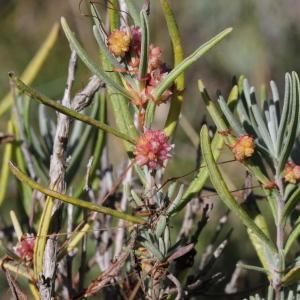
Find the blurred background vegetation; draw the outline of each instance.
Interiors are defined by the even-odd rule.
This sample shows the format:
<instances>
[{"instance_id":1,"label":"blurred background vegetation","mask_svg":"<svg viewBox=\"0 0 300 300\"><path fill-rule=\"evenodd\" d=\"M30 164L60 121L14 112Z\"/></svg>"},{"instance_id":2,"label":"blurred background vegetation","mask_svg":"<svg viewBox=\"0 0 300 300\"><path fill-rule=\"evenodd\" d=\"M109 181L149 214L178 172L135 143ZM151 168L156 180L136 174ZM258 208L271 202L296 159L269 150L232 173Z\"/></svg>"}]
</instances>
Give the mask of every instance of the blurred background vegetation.
<instances>
[{"instance_id":1,"label":"blurred background vegetation","mask_svg":"<svg viewBox=\"0 0 300 300\"><path fill-rule=\"evenodd\" d=\"M262 84L267 84L271 79L276 81L282 94L282 89L284 82L284 73L291 70L300 71L300 1L294 0L243 0L239 1L225 0L171 0L175 12L183 41L185 53L189 54L198 46L225 28L231 26L235 29L228 38L190 68L186 75L186 83L184 113L198 132L205 112L197 88L197 79L202 79L213 97L219 88L226 96L229 92L233 76L243 74L250 79L251 83L258 87ZM0 98L6 94L9 89L9 85L7 73L12 70L20 74L37 50L47 35L52 25L59 20L60 16L65 16L73 29L90 54L97 57L97 48L91 32L91 20L88 14L85 1L73 0L25 0L0 0ZM32 85L53 99L60 99L64 90L68 62L70 53L66 39L61 32L58 41L38 76ZM231 218L230 226L234 228L230 244L225 253L225 259L217 267L230 276L238 259L242 259L250 263L255 260L253 251L238 221ZM195 167L196 150L179 127L175 141L176 145L175 154L168 172L168 176L179 176ZM164 20L160 10L159 1L152 0L151 29L152 42L160 46L163 50L165 60L171 65L171 49ZM239 166L235 163L222 168L232 181L232 188L243 185L243 171L237 171ZM213 230L219 217L226 211L217 207L217 197L211 198L216 203L207 234ZM79 71L75 88L83 87L90 74L80 63ZM6 132L6 115L0 119L0 132ZM0 212L1 220L7 219L8 207L4 206ZM165 118L165 109L161 107L159 118ZM120 156L120 152L111 154L113 160ZM205 246L205 241L201 242L200 248ZM116 144L116 140L111 139L110 143ZM12 190L11 199L15 196ZM2 150L0 146L0 154L2 157ZM142 0L136 2L142 4Z\"/></svg>"}]
</instances>

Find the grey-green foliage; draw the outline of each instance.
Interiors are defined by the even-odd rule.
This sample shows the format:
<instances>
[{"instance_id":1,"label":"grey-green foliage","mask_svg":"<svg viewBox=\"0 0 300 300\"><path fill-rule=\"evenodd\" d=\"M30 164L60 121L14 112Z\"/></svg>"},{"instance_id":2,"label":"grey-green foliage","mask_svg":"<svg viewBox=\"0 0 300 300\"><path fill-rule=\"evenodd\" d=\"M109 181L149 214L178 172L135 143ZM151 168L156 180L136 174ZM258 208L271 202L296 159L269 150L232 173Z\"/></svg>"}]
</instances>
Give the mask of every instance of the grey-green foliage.
<instances>
[{"instance_id":1,"label":"grey-green foliage","mask_svg":"<svg viewBox=\"0 0 300 300\"><path fill-rule=\"evenodd\" d=\"M264 220L264 214L258 210L253 216L248 210L244 210L231 195L212 154L212 150L205 125L201 131L201 143L202 153L209 170L211 180L222 201L236 214L246 227L251 241L264 268L253 266L244 266L245 268L266 273L277 299L281 293L284 300L285 294L279 288L290 288L300 279L300 269L296 262L289 263L288 254L292 244L296 241L300 234L299 224L292 224L291 229L287 228L286 223L295 207L299 202L299 190L298 179L291 182L285 175L285 169L287 162L291 160L291 153L296 141L300 117L300 87L298 75L294 72L287 73L285 77L285 88L283 104L276 85L272 80L270 86L271 94L269 98L263 89L260 101L256 98L255 88L250 86L248 80L241 77L239 84L239 95L236 105L236 110L232 111L222 96L218 95L218 106L215 106L209 97L203 97L207 107L220 131L220 119L226 121L227 129L231 129L229 135L234 140L228 144L234 148L244 135L252 136L254 140L254 153L249 157L245 156L240 161L257 180L264 184L265 192L273 216L277 234L272 239L267 224ZM264 174L263 181L257 174L263 170ZM287 290L289 299L294 299L292 293ZM257 294L250 299L261 299ZM199 91L205 96L202 86ZM275 185L268 188L268 183ZM251 201L257 201L253 196ZM247 198L243 200L247 204ZM272 295L267 299L273 299Z\"/></svg>"},{"instance_id":2,"label":"grey-green foliage","mask_svg":"<svg viewBox=\"0 0 300 300\"><path fill-rule=\"evenodd\" d=\"M147 249L153 256L157 260L161 261L167 258L170 246L170 227L169 223L173 211L182 198L183 192L183 186L182 184L176 192L177 184L175 183L170 184L165 194L162 189L151 188L151 183L148 182L148 188L139 196L133 189L130 193L130 204L134 209L151 213L145 205L145 199L150 202L152 210L158 210L159 214L156 219L152 230L146 229L141 231L141 236L142 240L140 241L141 245ZM145 167L144 169L145 177L149 179L149 170Z\"/></svg>"},{"instance_id":3,"label":"grey-green foliage","mask_svg":"<svg viewBox=\"0 0 300 300\"><path fill-rule=\"evenodd\" d=\"M24 121L20 124L25 135L26 141L32 153L32 158L37 176L47 182L48 174L47 170L52 151L55 132L55 120L44 105L40 104L37 107L32 105L32 101L25 101L24 108L21 106L24 102L18 101L19 110ZM73 124L68 144L67 155L67 175L66 179L69 184L71 184L78 170L78 166L86 167L81 163L85 160L81 159L86 156L86 165L89 157L93 156L95 160L93 162L94 166L98 164L101 153L101 146L97 148L97 142L100 137L97 130L91 126L83 126L83 122L75 121ZM92 117L98 119L104 118L105 112L105 99L101 98L99 93L96 93L91 109L85 109L84 113L88 114ZM38 109L38 127L31 121L29 116L33 109ZM81 193L83 186L82 186L80 191L74 191L77 195ZM24 96L20 95L19 98Z\"/></svg>"},{"instance_id":4,"label":"grey-green foliage","mask_svg":"<svg viewBox=\"0 0 300 300\"><path fill-rule=\"evenodd\" d=\"M261 153L268 156L269 160L273 161L273 166L278 172L282 171L289 157L297 135L297 129L299 122L299 108L300 104L299 95L299 79L297 73L293 72L291 74L287 73L285 77L285 89L284 98L280 100L278 89L274 81L270 81L271 95L269 99L265 98L258 100L255 92L255 88L250 86L248 80L244 79L242 83L242 90L237 105L237 117L232 113L221 95L218 98L219 105L224 115L230 126L238 136L245 134L253 135L257 146Z\"/></svg>"}]
</instances>

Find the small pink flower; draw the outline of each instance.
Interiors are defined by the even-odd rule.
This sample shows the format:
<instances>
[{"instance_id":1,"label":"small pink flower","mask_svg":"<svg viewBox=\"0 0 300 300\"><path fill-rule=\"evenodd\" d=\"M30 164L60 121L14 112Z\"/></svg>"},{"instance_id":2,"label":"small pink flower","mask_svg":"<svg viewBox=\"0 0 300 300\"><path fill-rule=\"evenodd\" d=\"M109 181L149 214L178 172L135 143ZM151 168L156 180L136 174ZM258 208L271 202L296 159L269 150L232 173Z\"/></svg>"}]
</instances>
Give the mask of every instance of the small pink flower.
<instances>
[{"instance_id":1,"label":"small pink flower","mask_svg":"<svg viewBox=\"0 0 300 300\"><path fill-rule=\"evenodd\" d=\"M162 71L160 68L152 71L150 74L149 86L147 88L147 92L150 94L152 91L154 86L155 87L159 85L159 83L169 74L166 72L162 73ZM159 104L168 100L173 93L171 90L172 89L167 89L161 96L159 100Z\"/></svg>"},{"instance_id":2,"label":"small pink flower","mask_svg":"<svg viewBox=\"0 0 300 300\"><path fill-rule=\"evenodd\" d=\"M132 26L131 29L131 46L133 50L136 54L140 55L141 41L142 37L141 36L141 31L139 27Z\"/></svg>"},{"instance_id":3,"label":"small pink flower","mask_svg":"<svg viewBox=\"0 0 300 300\"><path fill-rule=\"evenodd\" d=\"M142 166L146 165L152 170L158 169L158 168L163 166L164 162L171 156L172 145L168 142L168 138L162 131L158 130L147 130L138 140L134 153L136 157L136 163Z\"/></svg>"},{"instance_id":4,"label":"small pink flower","mask_svg":"<svg viewBox=\"0 0 300 300\"><path fill-rule=\"evenodd\" d=\"M148 72L150 72L155 69L159 68L161 64L160 58L161 58L162 51L159 47L155 47L152 43L149 47L149 55L148 68Z\"/></svg>"},{"instance_id":5,"label":"small pink flower","mask_svg":"<svg viewBox=\"0 0 300 300\"><path fill-rule=\"evenodd\" d=\"M28 233L21 237L21 239L13 249L16 255L22 259L24 261L28 262L32 261L33 257L35 240L35 236L32 234L28 234Z\"/></svg>"}]
</instances>

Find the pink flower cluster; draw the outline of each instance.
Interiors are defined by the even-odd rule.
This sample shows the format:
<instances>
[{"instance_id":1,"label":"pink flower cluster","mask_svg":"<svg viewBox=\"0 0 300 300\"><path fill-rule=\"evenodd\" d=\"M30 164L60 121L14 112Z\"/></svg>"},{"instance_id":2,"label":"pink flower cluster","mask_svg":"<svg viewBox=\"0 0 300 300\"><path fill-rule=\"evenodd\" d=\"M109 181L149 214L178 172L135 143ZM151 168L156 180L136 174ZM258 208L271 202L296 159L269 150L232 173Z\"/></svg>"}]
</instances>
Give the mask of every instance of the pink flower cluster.
<instances>
[{"instance_id":1,"label":"pink flower cluster","mask_svg":"<svg viewBox=\"0 0 300 300\"><path fill-rule=\"evenodd\" d=\"M138 79L145 82L145 87L140 96L142 98L141 103L144 104L151 100L152 100L152 92L155 87L166 77L169 71L165 64L161 61L162 51L160 48L150 44L149 49L149 54L148 63L147 74L145 78L140 78ZM139 66L140 61L141 49L141 32L140 28L136 27L131 27L131 59L129 63L129 68L130 72L137 74ZM158 101L158 104L164 102L168 100L172 94L171 89L167 89Z\"/></svg>"},{"instance_id":2,"label":"pink flower cluster","mask_svg":"<svg viewBox=\"0 0 300 300\"><path fill-rule=\"evenodd\" d=\"M22 261L28 262L32 261L33 257L35 240L35 236L32 234L28 234L28 233L23 236L22 236L20 240L17 244L13 249L16 255L21 258Z\"/></svg>"},{"instance_id":3,"label":"pink flower cluster","mask_svg":"<svg viewBox=\"0 0 300 300\"><path fill-rule=\"evenodd\" d=\"M134 153L136 157L136 163L141 166L146 165L152 170L155 170L163 166L164 162L171 156L172 145L168 142L168 138L162 131L158 130L146 130L144 134L139 137Z\"/></svg>"}]
</instances>

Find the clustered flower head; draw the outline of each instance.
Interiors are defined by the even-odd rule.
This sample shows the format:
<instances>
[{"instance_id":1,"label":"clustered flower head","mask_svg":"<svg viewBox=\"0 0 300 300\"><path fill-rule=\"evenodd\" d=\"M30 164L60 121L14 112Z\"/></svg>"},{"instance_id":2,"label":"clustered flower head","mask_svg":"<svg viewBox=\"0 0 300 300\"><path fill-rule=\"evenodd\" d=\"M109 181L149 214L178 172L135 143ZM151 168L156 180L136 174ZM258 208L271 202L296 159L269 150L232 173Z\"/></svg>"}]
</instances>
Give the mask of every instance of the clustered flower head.
<instances>
[{"instance_id":1,"label":"clustered flower head","mask_svg":"<svg viewBox=\"0 0 300 300\"><path fill-rule=\"evenodd\" d=\"M28 233L23 236L22 236L20 240L17 244L13 249L16 255L23 261L28 262L32 261L33 257L35 240L35 236L32 234L28 234Z\"/></svg>"},{"instance_id":2,"label":"clustered flower head","mask_svg":"<svg viewBox=\"0 0 300 300\"><path fill-rule=\"evenodd\" d=\"M128 83L126 87L133 96L133 103L143 109L148 102L153 100L152 92L154 88L158 86L160 83L167 75L170 70L161 60L162 53L162 49L152 44L149 45L149 49L147 73L143 78L138 78L138 72L141 59L141 43L142 37L140 28L136 26L131 26L129 35L125 29L114 30L108 38L108 45L110 52L116 56L123 58L125 55L128 71L129 73L135 75L137 80L143 83L144 86L142 90L135 91ZM168 101L172 93L172 87L164 92L160 99L156 99L156 105Z\"/></svg>"},{"instance_id":3,"label":"clustered flower head","mask_svg":"<svg viewBox=\"0 0 300 300\"><path fill-rule=\"evenodd\" d=\"M300 182L300 166L293 163L294 162L289 162L285 165L284 172L284 177L285 181L291 183L296 184L294 183Z\"/></svg>"},{"instance_id":4,"label":"clustered flower head","mask_svg":"<svg viewBox=\"0 0 300 300\"><path fill-rule=\"evenodd\" d=\"M169 144L168 138L162 131L158 130L148 130L143 133L139 138L137 144L134 151L134 154L136 158L136 163L141 166L147 165L151 170L155 170L162 166L167 159L171 156L172 145Z\"/></svg>"},{"instance_id":5,"label":"clustered flower head","mask_svg":"<svg viewBox=\"0 0 300 300\"><path fill-rule=\"evenodd\" d=\"M241 135L232 147L232 150L236 159L239 161L241 161L252 156L254 152L255 148L255 144L253 139L251 136L247 135Z\"/></svg>"},{"instance_id":6,"label":"clustered flower head","mask_svg":"<svg viewBox=\"0 0 300 300\"><path fill-rule=\"evenodd\" d=\"M119 57L124 57L129 50L130 44L131 39L129 34L125 31L121 30L116 30L112 32L108 38L108 47L111 53Z\"/></svg>"}]
</instances>

